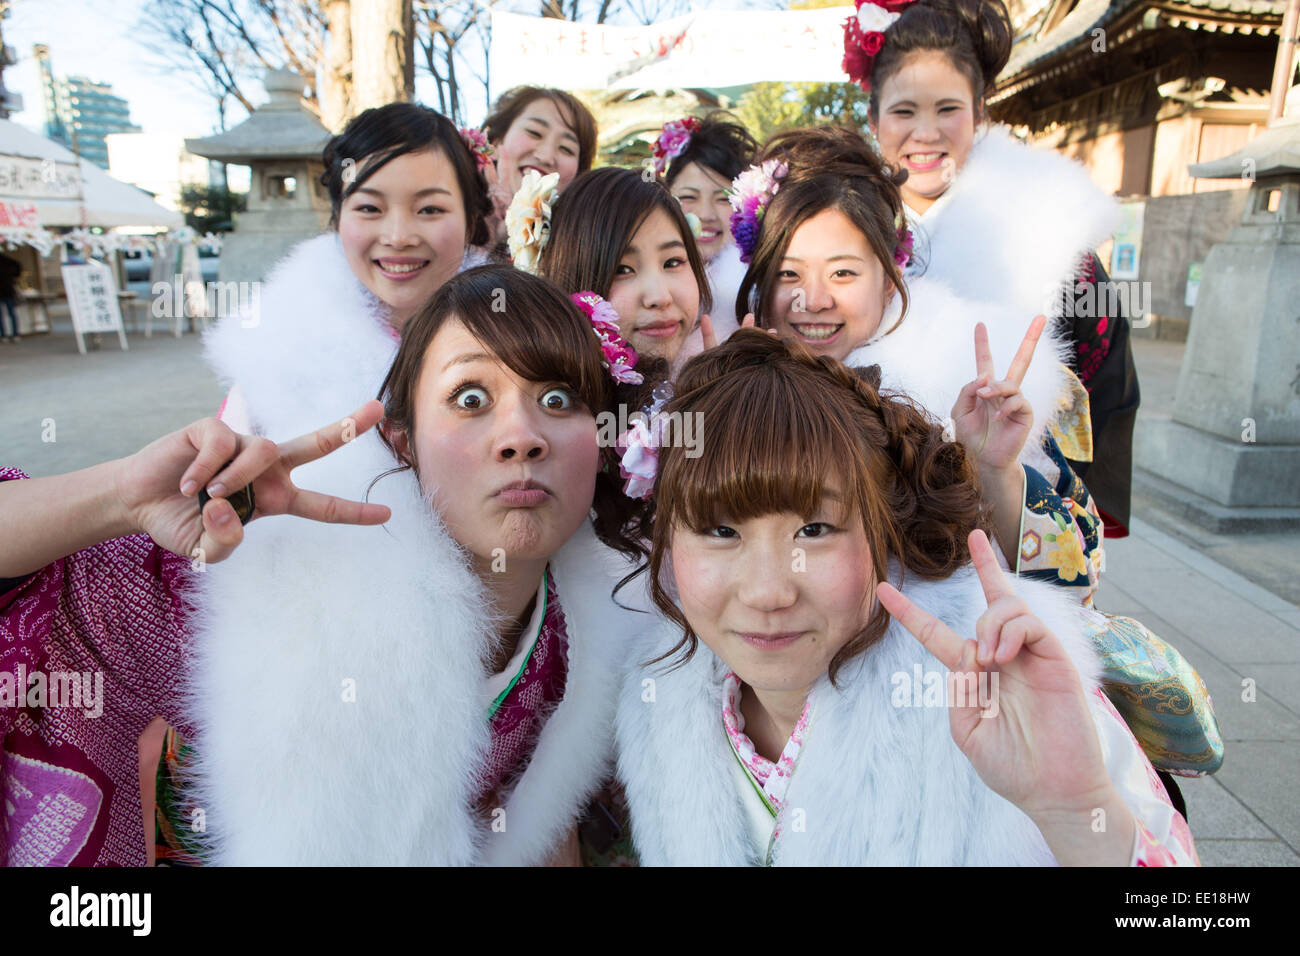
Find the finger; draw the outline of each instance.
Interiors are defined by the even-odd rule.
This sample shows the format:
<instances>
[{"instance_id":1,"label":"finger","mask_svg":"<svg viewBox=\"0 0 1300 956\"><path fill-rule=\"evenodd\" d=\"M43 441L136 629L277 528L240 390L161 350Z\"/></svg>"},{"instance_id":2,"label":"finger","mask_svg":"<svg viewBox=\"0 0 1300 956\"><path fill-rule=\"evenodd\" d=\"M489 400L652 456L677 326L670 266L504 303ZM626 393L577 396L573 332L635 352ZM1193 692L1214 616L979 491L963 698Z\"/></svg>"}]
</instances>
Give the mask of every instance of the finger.
<instances>
[{"instance_id":1,"label":"finger","mask_svg":"<svg viewBox=\"0 0 1300 956\"><path fill-rule=\"evenodd\" d=\"M228 466L222 469L207 486L208 494L214 497L224 497L249 485L269 467L277 462L279 455L279 450L273 441L263 438L252 438L245 436L240 442L243 446Z\"/></svg>"},{"instance_id":2,"label":"finger","mask_svg":"<svg viewBox=\"0 0 1300 956\"><path fill-rule=\"evenodd\" d=\"M976 626L977 650L976 659L981 666L989 666L993 661L1002 643L1006 641L1005 628L1012 621L1029 613L1028 606L1021 600L1013 598L1003 598L990 605L977 621Z\"/></svg>"},{"instance_id":3,"label":"finger","mask_svg":"<svg viewBox=\"0 0 1300 956\"><path fill-rule=\"evenodd\" d=\"M1041 628L1037 619L1025 613L1009 621L1001 630L1000 639L993 659L996 664L1005 664L1012 661Z\"/></svg>"},{"instance_id":4,"label":"finger","mask_svg":"<svg viewBox=\"0 0 1300 956\"><path fill-rule=\"evenodd\" d=\"M1046 316L1039 314L1031 323L1026 335L1013 359L1006 378L1018 384L1022 382L1033 357L1036 346L1046 325Z\"/></svg>"},{"instance_id":5,"label":"finger","mask_svg":"<svg viewBox=\"0 0 1300 956\"><path fill-rule=\"evenodd\" d=\"M375 425L384 416L384 405L377 400L370 400L354 413L334 423L280 445L280 459L289 470L329 454Z\"/></svg>"},{"instance_id":6,"label":"finger","mask_svg":"<svg viewBox=\"0 0 1300 956\"><path fill-rule=\"evenodd\" d=\"M887 582L881 582L876 589L881 605L901 624L935 657L949 669L954 669L960 662L963 640L939 620L917 606L896 588Z\"/></svg>"},{"instance_id":7,"label":"finger","mask_svg":"<svg viewBox=\"0 0 1300 956\"><path fill-rule=\"evenodd\" d=\"M951 413L954 419L958 418L973 411L977 406L977 398L988 381L987 376L981 376L963 387L955 400Z\"/></svg>"},{"instance_id":8,"label":"finger","mask_svg":"<svg viewBox=\"0 0 1300 956\"><path fill-rule=\"evenodd\" d=\"M213 498L206 503L201 514L203 529L197 551L193 556L206 563L215 563L227 558L242 541L243 535L243 528L234 508L227 500L220 498Z\"/></svg>"},{"instance_id":9,"label":"finger","mask_svg":"<svg viewBox=\"0 0 1300 956\"><path fill-rule=\"evenodd\" d=\"M1001 598L1015 595L1010 583L998 563L992 547L985 533L978 529L971 532L968 538L968 544L973 562L980 580L988 605L991 606Z\"/></svg>"},{"instance_id":10,"label":"finger","mask_svg":"<svg viewBox=\"0 0 1300 956\"><path fill-rule=\"evenodd\" d=\"M215 418L209 418L194 423L187 428L185 433L187 438L198 453L195 459L185 471L180 479L180 488L183 495L192 497L197 494L235 453L238 447L238 439L235 432Z\"/></svg>"},{"instance_id":11,"label":"finger","mask_svg":"<svg viewBox=\"0 0 1300 956\"><path fill-rule=\"evenodd\" d=\"M994 417L994 421L1006 420L1019 422L1032 421L1032 406L1024 395L1018 391L1003 402Z\"/></svg>"},{"instance_id":12,"label":"finger","mask_svg":"<svg viewBox=\"0 0 1300 956\"><path fill-rule=\"evenodd\" d=\"M994 377L995 370L989 342L987 327L981 322L976 325L974 339L977 376L986 376L991 381Z\"/></svg>"},{"instance_id":13,"label":"finger","mask_svg":"<svg viewBox=\"0 0 1300 956\"><path fill-rule=\"evenodd\" d=\"M387 506L371 503L364 503L306 490L298 490L290 502L287 513L296 516L325 523L363 525L384 524L391 516L391 511Z\"/></svg>"},{"instance_id":14,"label":"finger","mask_svg":"<svg viewBox=\"0 0 1300 956\"><path fill-rule=\"evenodd\" d=\"M711 349L717 346L717 339L709 316L706 314L701 316L699 325L705 350Z\"/></svg>"},{"instance_id":15,"label":"finger","mask_svg":"<svg viewBox=\"0 0 1300 956\"><path fill-rule=\"evenodd\" d=\"M740 327L756 327L755 315L751 312L746 314L741 322Z\"/></svg>"},{"instance_id":16,"label":"finger","mask_svg":"<svg viewBox=\"0 0 1300 956\"><path fill-rule=\"evenodd\" d=\"M1010 380L1001 380L987 383L978 389L978 396L985 399L1006 398L1018 394L1020 390L1020 385Z\"/></svg>"}]
</instances>

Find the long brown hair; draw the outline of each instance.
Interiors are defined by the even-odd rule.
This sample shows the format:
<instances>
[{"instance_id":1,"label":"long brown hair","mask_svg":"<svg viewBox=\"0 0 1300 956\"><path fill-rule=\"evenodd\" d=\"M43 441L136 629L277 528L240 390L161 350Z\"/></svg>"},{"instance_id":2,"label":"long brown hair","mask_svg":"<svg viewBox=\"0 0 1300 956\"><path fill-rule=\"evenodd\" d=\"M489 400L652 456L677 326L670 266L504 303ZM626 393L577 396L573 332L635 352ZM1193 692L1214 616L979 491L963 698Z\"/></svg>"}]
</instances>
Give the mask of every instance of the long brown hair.
<instances>
[{"instance_id":1,"label":"long brown hair","mask_svg":"<svg viewBox=\"0 0 1300 956\"><path fill-rule=\"evenodd\" d=\"M602 351L590 321L567 296L546 281L505 265L487 265L464 271L442 285L425 307L403 326L401 344L377 396L386 406L380 437L401 464L384 475L418 469L413 441L408 442L408 455L402 456L390 434L398 432L413 436L416 425L416 390L431 343L447 321L459 321L492 354L519 377L534 382L561 382L570 387L593 416L615 411L618 402L640 408L641 388L616 385L602 363ZM606 469L598 473L593 501L595 531L603 542L632 558L643 558L647 550L637 538L624 530L639 509L623 494L613 447L601 450Z\"/></svg>"},{"instance_id":2,"label":"long brown hair","mask_svg":"<svg viewBox=\"0 0 1300 956\"><path fill-rule=\"evenodd\" d=\"M559 197L552 211L549 240L539 259L539 273L568 293L590 290L608 299L618 265L640 226L656 210L663 210L676 225L699 290L700 310L707 313L713 306L709 281L695 239L679 203L661 182L643 177L641 170L607 167L579 175Z\"/></svg>"},{"instance_id":3,"label":"long brown hair","mask_svg":"<svg viewBox=\"0 0 1300 956\"><path fill-rule=\"evenodd\" d=\"M755 161L757 165L772 159L786 163L788 170L763 217L752 261L738 291L735 307L737 316L753 310L759 325L771 325L770 305L777 277L795 231L809 219L830 208L840 211L861 231L902 300L900 324L908 306L908 295L902 272L894 257L898 239L895 222L901 222L905 213L899 187L906 179L906 172L890 168L860 132L839 126L821 126L777 134L765 144Z\"/></svg>"},{"instance_id":4,"label":"long brown hair","mask_svg":"<svg viewBox=\"0 0 1300 956\"><path fill-rule=\"evenodd\" d=\"M682 664L697 650L698 637L661 583L660 573L677 527L700 531L723 521L743 521L773 513L814 514L830 481L835 481L852 517L863 523L874 567L883 575L893 560L907 573L930 579L944 578L969 562L968 531L985 525L974 466L961 445L943 440L942 428L903 394L880 389L879 366L856 371L827 356L816 356L794 339L779 339L761 330L740 329L720 346L690 359L676 382L676 397L663 408L666 413L698 414L704 454L689 458L684 449L670 444L660 449L657 477L644 519L653 528L648 569L653 600L661 612L684 629L682 640L657 661L677 655ZM835 655L828 670L832 681L845 664L879 640L888 625L888 613L879 604L864 628Z\"/></svg>"}]
</instances>

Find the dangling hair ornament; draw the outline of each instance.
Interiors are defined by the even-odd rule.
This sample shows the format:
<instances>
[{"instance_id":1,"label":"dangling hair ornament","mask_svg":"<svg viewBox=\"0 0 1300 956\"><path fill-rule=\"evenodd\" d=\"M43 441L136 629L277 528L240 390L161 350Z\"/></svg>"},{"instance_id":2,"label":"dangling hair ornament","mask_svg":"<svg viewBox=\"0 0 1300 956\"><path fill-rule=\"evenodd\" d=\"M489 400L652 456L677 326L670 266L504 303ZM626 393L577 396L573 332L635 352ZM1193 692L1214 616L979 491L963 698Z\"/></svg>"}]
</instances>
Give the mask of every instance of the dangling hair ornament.
<instances>
[{"instance_id":1,"label":"dangling hair ornament","mask_svg":"<svg viewBox=\"0 0 1300 956\"><path fill-rule=\"evenodd\" d=\"M781 181L788 173L788 167L785 162L770 158L759 166L753 165L738 175L733 182L728 198L733 211L730 221L730 228L737 245L742 263L749 263L755 250L761 222L767 207L779 189Z\"/></svg>"},{"instance_id":2,"label":"dangling hair ornament","mask_svg":"<svg viewBox=\"0 0 1300 956\"><path fill-rule=\"evenodd\" d=\"M842 68L853 82L857 82L864 91L870 92L870 74L874 60L884 46L886 30L901 17L901 11L913 0L855 0L856 13L844 22L844 53Z\"/></svg>"},{"instance_id":3,"label":"dangling hair ornament","mask_svg":"<svg viewBox=\"0 0 1300 956\"><path fill-rule=\"evenodd\" d=\"M894 222L897 240L894 252L894 260L900 268L906 268L912 259L914 248L913 234L907 226L907 221L904 213L898 213L895 218Z\"/></svg>"},{"instance_id":4,"label":"dangling hair ornament","mask_svg":"<svg viewBox=\"0 0 1300 956\"><path fill-rule=\"evenodd\" d=\"M478 170L482 171L491 166L495 158L495 151L487 140L485 132L481 130L465 127L460 127L459 134L474 158Z\"/></svg>"},{"instance_id":5,"label":"dangling hair ornament","mask_svg":"<svg viewBox=\"0 0 1300 956\"><path fill-rule=\"evenodd\" d=\"M636 352L620 335L618 324L618 314L610 303L594 292L584 291L573 294L570 298L587 316L601 345L604 365L615 382L622 384L641 384L644 376L633 370L638 360Z\"/></svg>"},{"instance_id":6,"label":"dangling hair ornament","mask_svg":"<svg viewBox=\"0 0 1300 956\"><path fill-rule=\"evenodd\" d=\"M536 275L541 252L549 241L551 210L558 197L559 173L555 172L543 176L538 170L530 169L525 175L507 210L505 218L508 248L514 267Z\"/></svg>"},{"instance_id":7,"label":"dangling hair ornament","mask_svg":"<svg viewBox=\"0 0 1300 956\"><path fill-rule=\"evenodd\" d=\"M659 452L668 423L667 417L660 414L663 407L674 395L671 382L665 381L656 386L652 393L654 401L639 414L627 430L618 437L616 446L620 459L620 474L625 480L624 491L627 496L636 499L645 499L652 494L658 467Z\"/></svg>"},{"instance_id":8,"label":"dangling hair ornament","mask_svg":"<svg viewBox=\"0 0 1300 956\"><path fill-rule=\"evenodd\" d=\"M689 144L691 135L700 128L700 122L695 116L688 116L681 120L668 121L663 127L652 148L655 173L659 176L663 175L670 161L681 155Z\"/></svg>"}]
</instances>

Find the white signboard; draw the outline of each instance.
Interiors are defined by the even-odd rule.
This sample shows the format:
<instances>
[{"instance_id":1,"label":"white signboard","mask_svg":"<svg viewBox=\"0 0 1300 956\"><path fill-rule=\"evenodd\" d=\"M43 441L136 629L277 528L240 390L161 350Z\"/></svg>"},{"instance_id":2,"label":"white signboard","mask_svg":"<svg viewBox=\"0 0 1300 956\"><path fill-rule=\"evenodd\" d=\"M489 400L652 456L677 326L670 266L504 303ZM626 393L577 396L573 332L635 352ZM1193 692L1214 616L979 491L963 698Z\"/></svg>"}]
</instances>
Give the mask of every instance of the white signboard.
<instances>
[{"instance_id":1,"label":"white signboard","mask_svg":"<svg viewBox=\"0 0 1300 956\"><path fill-rule=\"evenodd\" d=\"M77 199L82 197L82 178L80 170L75 163L44 159L2 155L0 159L0 196L33 199Z\"/></svg>"},{"instance_id":2,"label":"white signboard","mask_svg":"<svg viewBox=\"0 0 1300 956\"><path fill-rule=\"evenodd\" d=\"M93 261L85 264L64 265L61 269L79 351L85 355L84 334L92 333L117 332L123 351L128 348L125 336L113 273L110 268L99 262Z\"/></svg>"},{"instance_id":3,"label":"white signboard","mask_svg":"<svg viewBox=\"0 0 1300 956\"><path fill-rule=\"evenodd\" d=\"M843 23L854 10L849 6L803 11L702 11L648 26L625 27L601 26L493 11L490 59L492 98L517 85L538 84L573 90L703 88L728 87L766 81L848 82L841 68L843 53Z\"/></svg>"}]
</instances>

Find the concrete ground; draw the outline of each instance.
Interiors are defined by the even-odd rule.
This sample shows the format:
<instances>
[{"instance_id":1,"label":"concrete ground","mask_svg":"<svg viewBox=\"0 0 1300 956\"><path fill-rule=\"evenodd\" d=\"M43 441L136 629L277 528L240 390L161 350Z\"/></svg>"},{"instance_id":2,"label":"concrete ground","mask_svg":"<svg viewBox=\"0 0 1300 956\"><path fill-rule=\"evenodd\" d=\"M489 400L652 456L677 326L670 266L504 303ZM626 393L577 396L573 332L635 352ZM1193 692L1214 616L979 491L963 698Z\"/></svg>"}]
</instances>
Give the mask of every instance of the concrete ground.
<instances>
[{"instance_id":1,"label":"concrete ground","mask_svg":"<svg viewBox=\"0 0 1300 956\"><path fill-rule=\"evenodd\" d=\"M1206 536L1171 521L1136 499L1131 537L1107 542L1107 566L1097 604L1102 610L1134 616L1181 650L1205 678L1213 697L1227 747L1226 763L1215 777L1182 781L1191 827L1205 865L1300 865L1300 724L1300 607L1295 568L1300 566L1300 535ZM16 465L37 476L59 473L132 452L158 437L217 410L223 392L201 360L198 336L130 335L130 352L120 352L115 338L105 337L101 349L80 356L67 325L56 320L54 333L0 349L0 464ZM1183 344L1152 340L1135 340L1145 414L1169 414ZM54 422L54 441L41 440L49 435L47 419Z\"/></svg>"}]
</instances>

